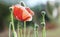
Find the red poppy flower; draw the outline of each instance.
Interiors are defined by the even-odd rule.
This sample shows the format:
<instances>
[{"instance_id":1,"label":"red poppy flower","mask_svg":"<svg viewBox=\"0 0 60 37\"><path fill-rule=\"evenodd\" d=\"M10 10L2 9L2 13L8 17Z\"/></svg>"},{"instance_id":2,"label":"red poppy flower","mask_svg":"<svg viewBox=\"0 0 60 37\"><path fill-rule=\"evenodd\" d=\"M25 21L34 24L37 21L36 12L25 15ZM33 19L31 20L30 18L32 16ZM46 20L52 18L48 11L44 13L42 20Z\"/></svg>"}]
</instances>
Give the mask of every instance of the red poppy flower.
<instances>
[{"instance_id":1,"label":"red poppy flower","mask_svg":"<svg viewBox=\"0 0 60 37\"><path fill-rule=\"evenodd\" d=\"M34 13L30 8L21 6L22 5L16 5L11 7L13 7L13 12L14 16L17 20L26 21L31 21L32 19L32 15L33 17Z\"/></svg>"}]
</instances>

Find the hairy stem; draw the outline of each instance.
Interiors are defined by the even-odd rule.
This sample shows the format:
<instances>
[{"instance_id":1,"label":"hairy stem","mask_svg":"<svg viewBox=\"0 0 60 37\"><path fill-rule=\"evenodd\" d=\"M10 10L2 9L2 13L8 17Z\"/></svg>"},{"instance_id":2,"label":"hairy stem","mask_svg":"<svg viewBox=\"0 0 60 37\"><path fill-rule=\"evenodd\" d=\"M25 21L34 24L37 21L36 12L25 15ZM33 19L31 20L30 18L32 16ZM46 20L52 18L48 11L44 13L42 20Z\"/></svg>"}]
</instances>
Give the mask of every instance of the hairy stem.
<instances>
[{"instance_id":1,"label":"hairy stem","mask_svg":"<svg viewBox=\"0 0 60 37\"><path fill-rule=\"evenodd\" d=\"M24 37L26 37L26 21L24 21Z\"/></svg>"},{"instance_id":2,"label":"hairy stem","mask_svg":"<svg viewBox=\"0 0 60 37\"><path fill-rule=\"evenodd\" d=\"M46 31L45 26L46 28L45 24L46 26L45 21L45 15L43 15L43 28L42 33L42 37L46 37Z\"/></svg>"}]
</instances>

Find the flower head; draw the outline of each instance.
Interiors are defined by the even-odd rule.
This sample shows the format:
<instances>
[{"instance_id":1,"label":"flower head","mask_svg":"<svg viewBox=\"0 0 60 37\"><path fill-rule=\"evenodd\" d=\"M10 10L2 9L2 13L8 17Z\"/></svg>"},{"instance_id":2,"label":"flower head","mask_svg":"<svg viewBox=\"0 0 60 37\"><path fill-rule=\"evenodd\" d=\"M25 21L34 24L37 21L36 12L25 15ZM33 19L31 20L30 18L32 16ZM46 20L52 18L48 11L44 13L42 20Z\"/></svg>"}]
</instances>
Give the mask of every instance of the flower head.
<instances>
[{"instance_id":1,"label":"flower head","mask_svg":"<svg viewBox=\"0 0 60 37\"><path fill-rule=\"evenodd\" d=\"M34 16L34 12L28 7L21 6L20 4L16 4L18 5L14 5L12 6L13 10L13 14L14 16L17 20L26 21L31 21L32 19L33 14Z\"/></svg>"}]
</instances>

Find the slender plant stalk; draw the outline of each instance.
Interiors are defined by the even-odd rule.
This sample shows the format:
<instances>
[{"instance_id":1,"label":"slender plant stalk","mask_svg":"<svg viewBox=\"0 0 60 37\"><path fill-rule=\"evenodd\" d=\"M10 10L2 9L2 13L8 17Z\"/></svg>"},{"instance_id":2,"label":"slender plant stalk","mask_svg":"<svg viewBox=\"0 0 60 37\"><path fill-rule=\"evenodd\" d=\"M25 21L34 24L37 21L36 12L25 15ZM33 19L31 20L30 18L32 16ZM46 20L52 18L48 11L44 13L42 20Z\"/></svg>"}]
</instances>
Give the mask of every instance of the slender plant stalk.
<instances>
[{"instance_id":1,"label":"slender plant stalk","mask_svg":"<svg viewBox=\"0 0 60 37\"><path fill-rule=\"evenodd\" d=\"M34 37L36 37L36 23L34 26Z\"/></svg>"},{"instance_id":2,"label":"slender plant stalk","mask_svg":"<svg viewBox=\"0 0 60 37\"><path fill-rule=\"evenodd\" d=\"M42 33L42 37L46 37L46 32L45 27L44 25Z\"/></svg>"},{"instance_id":3,"label":"slender plant stalk","mask_svg":"<svg viewBox=\"0 0 60 37\"><path fill-rule=\"evenodd\" d=\"M39 33L38 35L38 29L37 27L36 33L36 37L38 37Z\"/></svg>"},{"instance_id":4,"label":"slender plant stalk","mask_svg":"<svg viewBox=\"0 0 60 37\"><path fill-rule=\"evenodd\" d=\"M10 34L11 30L11 23L10 21L9 28L9 37L12 35L10 35L11 33Z\"/></svg>"},{"instance_id":5,"label":"slender plant stalk","mask_svg":"<svg viewBox=\"0 0 60 37\"><path fill-rule=\"evenodd\" d=\"M26 37L26 21L24 21L24 37Z\"/></svg>"},{"instance_id":6,"label":"slender plant stalk","mask_svg":"<svg viewBox=\"0 0 60 37\"><path fill-rule=\"evenodd\" d=\"M26 21L24 21L24 37L26 37ZM25 7L26 7L25 3L22 1L21 0L20 4Z\"/></svg>"},{"instance_id":7,"label":"slender plant stalk","mask_svg":"<svg viewBox=\"0 0 60 37\"><path fill-rule=\"evenodd\" d=\"M11 10L11 21L13 28L13 32L15 30L14 25L13 14L13 10Z\"/></svg>"},{"instance_id":8,"label":"slender plant stalk","mask_svg":"<svg viewBox=\"0 0 60 37\"><path fill-rule=\"evenodd\" d=\"M22 29L20 24L19 26L19 20L18 23L18 37L22 37L23 33L22 35Z\"/></svg>"},{"instance_id":9,"label":"slender plant stalk","mask_svg":"<svg viewBox=\"0 0 60 37\"><path fill-rule=\"evenodd\" d=\"M26 37L30 37L30 31L28 29L28 36Z\"/></svg>"},{"instance_id":10,"label":"slender plant stalk","mask_svg":"<svg viewBox=\"0 0 60 37\"><path fill-rule=\"evenodd\" d=\"M35 24L34 29L34 37L38 37L38 25Z\"/></svg>"},{"instance_id":11,"label":"slender plant stalk","mask_svg":"<svg viewBox=\"0 0 60 37\"><path fill-rule=\"evenodd\" d=\"M34 37L36 37L36 30L34 30Z\"/></svg>"},{"instance_id":12,"label":"slender plant stalk","mask_svg":"<svg viewBox=\"0 0 60 37\"><path fill-rule=\"evenodd\" d=\"M20 37L20 31L19 24L19 20L18 23L18 28L17 26L18 30L18 37Z\"/></svg>"},{"instance_id":13,"label":"slender plant stalk","mask_svg":"<svg viewBox=\"0 0 60 37\"><path fill-rule=\"evenodd\" d=\"M11 14L11 21L13 29L13 36L16 37L17 37L17 34L15 30L14 25L13 14L13 10L10 10Z\"/></svg>"},{"instance_id":14,"label":"slender plant stalk","mask_svg":"<svg viewBox=\"0 0 60 37\"><path fill-rule=\"evenodd\" d=\"M42 36L42 37L46 37L46 33L45 24L46 26L45 21L45 15L41 15L43 16L43 23L42 21L43 25Z\"/></svg>"},{"instance_id":15,"label":"slender plant stalk","mask_svg":"<svg viewBox=\"0 0 60 37\"><path fill-rule=\"evenodd\" d=\"M23 37L22 31L22 27L20 30L21 36L22 37Z\"/></svg>"}]
</instances>

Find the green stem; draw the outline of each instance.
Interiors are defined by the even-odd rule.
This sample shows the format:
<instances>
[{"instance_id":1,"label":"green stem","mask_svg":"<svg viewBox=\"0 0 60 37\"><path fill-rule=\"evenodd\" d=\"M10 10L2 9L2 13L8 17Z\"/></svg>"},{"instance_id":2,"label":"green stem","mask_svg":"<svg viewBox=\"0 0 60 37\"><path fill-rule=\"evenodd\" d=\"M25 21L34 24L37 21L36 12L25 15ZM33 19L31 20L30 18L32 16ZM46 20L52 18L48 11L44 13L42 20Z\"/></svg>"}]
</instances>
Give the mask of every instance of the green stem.
<instances>
[{"instance_id":1,"label":"green stem","mask_svg":"<svg viewBox=\"0 0 60 37\"><path fill-rule=\"evenodd\" d=\"M42 37L46 37L46 32L45 27L44 25L42 33Z\"/></svg>"},{"instance_id":2,"label":"green stem","mask_svg":"<svg viewBox=\"0 0 60 37\"><path fill-rule=\"evenodd\" d=\"M24 21L24 37L26 37L26 21Z\"/></svg>"},{"instance_id":3,"label":"green stem","mask_svg":"<svg viewBox=\"0 0 60 37\"><path fill-rule=\"evenodd\" d=\"M34 37L36 37L35 33L36 35L35 30L35 24L33 30L34 28Z\"/></svg>"},{"instance_id":4,"label":"green stem","mask_svg":"<svg viewBox=\"0 0 60 37\"><path fill-rule=\"evenodd\" d=\"M36 23L34 26L34 37L36 37Z\"/></svg>"},{"instance_id":5,"label":"green stem","mask_svg":"<svg viewBox=\"0 0 60 37\"><path fill-rule=\"evenodd\" d=\"M21 35L21 37L23 37L22 30L23 29L20 29Z\"/></svg>"},{"instance_id":6,"label":"green stem","mask_svg":"<svg viewBox=\"0 0 60 37\"><path fill-rule=\"evenodd\" d=\"M26 37L30 37L30 31L28 29L28 36Z\"/></svg>"},{"instance_id":7,"label":"green stem","mask_svg":"<svg viewBox=\"0 0 60 37\"><path fill-rule=\"evenodd\" d=\"M9 28L9 37L10 37L11 27L11 23L10 21Z\"/></svg>"},{"instance_id":8,"label":"green stem","mask_svg":"<svg viewBox=\"0 0 60 37\"><path fill-rule=\"evenodd\" d=\"M35 30L35 26L34 29L34 37L36 36L35 33L36 35Z\"/></svg>"},{"instance_id":9,"label":"green stem","mask_svg":"<svg viewBox=\"0 0 60 37\"><path fill-rule=\"evenodd\" d=\"M45 15L43 15L43 28L42 33L42 37L46 37L46 33L45 24L46 26L45 21Z\"/></svg>"},{"instance_id":10,"label":"green stem","mask_svg":"<svg viewBox=\"0 0 60 37\"><path fill-rule=\"evenodd\" d=\"M19 26L19 20L18 22L18 37L20 37L20 33Z\"/></svg>"},{"instance_id":11,"label":"green stem","mask_svg":"<svg viewBox=\"0 0 60 37\"><path fill-rule=\"evenodd\" d=\"M39 27L35 22L34 31L34 37L38 37L38 27Z\"/></svg>"},{"instance_id":12,"label":"green stem","mask_svg":"<svg viewBox=\"0 0 60 37\"><path fill-rule=\"evenodd\" d=\"M13 11L11 11L11 21L13 28L13 32L15 30L14 27L13 15Z\"/></svg>"},{"instance_id":13,"label":"green stem","mask_svg":"<svg viewBox=\"0 0 60 37\"><path fill-rule=\"evenodd\" d=\"M38 35L38 29L37 27L36 33L36 37L38 37L39 33Z\"/></svg>"},{"instance_id":14,"label":"green stem","mask_svg":"<svg viewBox=\"0 0 60 37\"><path fill-rule=\"evenodd\" d=\"M13 29L13 30L14 35L12 36L16 37L15 32L14 24L13 15L13 10L9 10L11 11L11 21Z\"/></svg>"}]
</instances>

